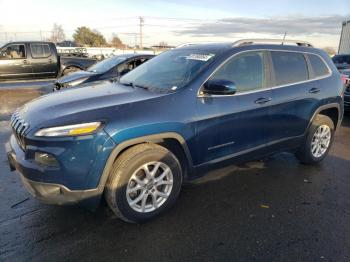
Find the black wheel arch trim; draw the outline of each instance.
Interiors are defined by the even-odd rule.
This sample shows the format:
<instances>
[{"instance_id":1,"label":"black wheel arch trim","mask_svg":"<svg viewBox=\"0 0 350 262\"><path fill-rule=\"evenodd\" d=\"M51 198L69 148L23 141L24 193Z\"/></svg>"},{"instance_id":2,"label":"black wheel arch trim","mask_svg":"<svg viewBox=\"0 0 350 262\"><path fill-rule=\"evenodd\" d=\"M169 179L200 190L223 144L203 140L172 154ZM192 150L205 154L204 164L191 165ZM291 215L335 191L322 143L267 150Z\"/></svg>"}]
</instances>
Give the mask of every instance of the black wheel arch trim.
<instances>
[{"instance_id":1,"label":"black wheel arch trim","mask_svg":"<svg viewBox=\"0 0 350 262\"><path fill-rule=\"evenodd\" d=\"M331 109L333 108L337 109L338 113L338 121L336 127L335 125L336 130L341 124L343 116L343 113L340 105L338 104L340 103L330 103L321 106L316 109L312 117L309 122L307 130L308 130L316 116L322 111L327 109Z\"/></svg>"},{"instance_id":2,"label":"black wheel arch trim","mask_svg":"<svg viewBox=\"0 0 350 262\"><path fill-rule=\"evenodd\" d=\"M107 180L112 166L116 159L124 149L144 143L159 143L164 141L164 139L173 139L177 140L180 144L186 156L189 172L192 172L193 168L192 155L191 157L190 151L184 138L180 134L173 132L167 132L165 133L156 134L139 137L124 141L116 146L111 153L106 163L99 182L98 187L99 191L102 193L104 189Z\"/></svg>"}]
</instances>

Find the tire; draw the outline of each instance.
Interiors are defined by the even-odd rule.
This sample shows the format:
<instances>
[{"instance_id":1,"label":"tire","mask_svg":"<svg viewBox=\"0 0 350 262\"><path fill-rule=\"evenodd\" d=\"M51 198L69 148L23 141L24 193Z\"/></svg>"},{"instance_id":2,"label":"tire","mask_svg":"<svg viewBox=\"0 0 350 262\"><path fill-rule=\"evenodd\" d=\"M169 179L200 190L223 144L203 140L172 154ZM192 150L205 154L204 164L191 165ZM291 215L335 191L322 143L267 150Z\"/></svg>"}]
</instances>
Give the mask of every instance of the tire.
<instances>
[{"instance_id":1,"label":"tire","mask_svg":"<svg viewBox=\"0 0 350 262\"><path fill-rule=\"evenodd\" d=\"M70 66L70 67L65 68L62 73L62 76L64 76L74 72L75 72L83 70L79 68L74 66Z\"/></svg>"},{"instance_id":2,"label":"tire","mask_svg":"<svg viewBox=\"0 0 350 262\"><path fill-rule=\"evenodd\" d=\"M108 178L105 189L105 195L106 201L111 209L118 217L127 222L136 223L141 223L155 217L170 208L175 202L180 192L183 177L180 163L173 153L167 149L159 145L153 144L142 144L129 148L119 156L114 163ZM146 176L146 169L150 171L150 176ZM157 171L153 175L152 173L158 165ZM136 204L132 203L141 198ZM127 188L131 193L127 194ZM143 184L136 182L140 180ZM158 195L162 192L163 196ZM153 180L147 178L153 177ZM144 206L144 198L146 198ZM163 178L157 182L163 176Z\"/></svg>"},{"instance_id":3,"label":"tire","mask_svg":"<svg viewBox=\"0 0 350 262\"><path fill-rule=\"evenodd\" d=\"M332 120L328 116L322 115L317 115L313 121L309 129L303 144L300 148L296 154L297 158L304 164L316 164L322 161L328 154L332 144L334 137L334 124ZM322 140L317 140L316 136L322 134L323 131L328 130L329 127L329 134L330 136L329 141L327 144L328 139L325 135ZM318 146L313 147L313 145L317 144L317 141L323 141L318 144L322 144L321 149L319 150L312 150ZM316 134L317 130L321 133Z\"/></svg>"}]
</instances>

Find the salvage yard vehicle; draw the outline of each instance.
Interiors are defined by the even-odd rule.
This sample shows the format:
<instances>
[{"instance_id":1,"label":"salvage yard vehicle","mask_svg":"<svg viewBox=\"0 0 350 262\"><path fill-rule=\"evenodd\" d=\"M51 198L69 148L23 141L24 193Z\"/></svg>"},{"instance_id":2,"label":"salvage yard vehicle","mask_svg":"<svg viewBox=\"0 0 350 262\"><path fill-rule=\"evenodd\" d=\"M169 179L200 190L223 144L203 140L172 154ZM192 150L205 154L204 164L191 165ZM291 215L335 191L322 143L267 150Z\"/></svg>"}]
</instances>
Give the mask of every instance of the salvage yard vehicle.
<instances>
[{"instance_id":1,"label":"salvage yard vehicle","mask_svg":"<svg viewBox=\"0 0 350 262\"><path fill-rule=\"evenodd\" d=\"M156 216L168 209L175 203L183 183L203 175L208 168L255 159L283 151L293 152L303 164L317 164L326 157L333 141L335 131L342 121L344 85L340 74L327 54L306 42L292 41L248 39L230 43L186 45L163 53L143 64L121 78L119 83L101 83L47 95L27 104L13 114L11 122L13 133L7 146L8 158L12 170L17 170L27 190L42 202L59 205L77 203L96 208L103 193L110 208L122 219L129 222L143 222Z\"/></svg>"},{"instance_id":2,"label":"salvage yard vehicle","mask_svg":"<svg viewBox=\"0 0 350 262\"><path fill-rule=\"evenodd\" d=\"M346 112L350 112L350 69L346 69L344 70L340 70L344 77L345 86L344 101L344 109Z\"/></svg>"},{"instance_id":3,"label":"salvage yard vehicle","mask_svg":"<svg viewBox=\"0 0 350 262\"><path fill-rule=\"evenodd\" d=\"M350 54L344 55L346 54L339 54L341 55L336 55L332 57L332 59L334 63L339 70L346 69L350 69Z\"/></svg>"},{"instance_id":4,"label":"salvage yard vehicle","mask_svg":"<svg viewBox=\"0 0 350 262\"><path fill-rule=\"evenodd\" d=\"M98 61L94 59L71 57L60 57L57 52L55 44L50 42L31 42L12 42L7 44L0 48L0 80L27 80L38 79L55 78L62 75L65 75L74 71L85 69Z\"/></svg>"},{"instance_id":5,"label":"salvage yard vehicle","mask_svg":"<svg viewBox=\"0 0 350 262\"><path fill-rule=\"evenodd\" d=\"M121 76L127 73L143 63L154 57L153 55L131 54L125 54L112 57L104 60L93 65L84 71L78 71L62 77L56 80L54 84L57 91L64 87L71 87L96 81L109 79L113 79L117 80Z\"/></svg>"}]
</instances>

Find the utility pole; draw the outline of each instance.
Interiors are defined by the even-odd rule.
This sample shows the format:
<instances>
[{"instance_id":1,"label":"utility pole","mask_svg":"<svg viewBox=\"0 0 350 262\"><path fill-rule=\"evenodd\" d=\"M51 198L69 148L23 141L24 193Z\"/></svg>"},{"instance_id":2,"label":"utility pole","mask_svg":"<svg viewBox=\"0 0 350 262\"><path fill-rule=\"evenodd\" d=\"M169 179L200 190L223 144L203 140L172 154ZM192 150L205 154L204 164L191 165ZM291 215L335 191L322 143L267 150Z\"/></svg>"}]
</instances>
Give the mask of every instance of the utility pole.
<instances>
[{"instance_id":1,"label":"utility pole","mask_svg":"<svg viewBox=\"0 0 350 262\"><path fill-rule=\"evenodd\" d=\"M144 48L143 47L143 34L142 29L144 25L144 18L140 16L139 19L140 35L140 49Z\"/></svg>"},{"instance_id":2,"label":"utility pole","mask_svg":"<svg viewBox=\"0 0 350 262\"><path fill-rule=\"evenodd\" d=\"M136 52L135 49L136 51L137 43L137 33L135 33L134 36L134 42L135 40L134 47L134 54Z\"/></svg>"}]
</instances>

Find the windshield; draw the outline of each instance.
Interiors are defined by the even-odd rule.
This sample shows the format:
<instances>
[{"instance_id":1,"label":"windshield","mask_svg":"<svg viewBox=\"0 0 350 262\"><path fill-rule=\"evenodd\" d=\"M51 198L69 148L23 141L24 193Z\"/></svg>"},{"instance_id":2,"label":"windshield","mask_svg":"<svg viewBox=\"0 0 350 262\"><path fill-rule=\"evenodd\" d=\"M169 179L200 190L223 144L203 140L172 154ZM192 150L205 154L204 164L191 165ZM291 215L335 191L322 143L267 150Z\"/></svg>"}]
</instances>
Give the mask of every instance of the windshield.
<instances>
[{"instance_id":1,"label":"windshield","mask_svg":"<svg viewBox=\"0 0 350 262\"><path fill-rule=\"evenodd\" d=\"M332 58L332 59L334 63L343 64L343 63L350 64L350 55L337 55Z\"/></svg>"},{"instance_id":2,"label":"windshield","mask_svg":"<svg viewBox=\"0 0 350 262\"><path fill-rule=\"evenodd\" d=\"M148 61L147 63L143 64L127 74L120 79L120 83L123 84L132 85L146 88L162 90L175 90L183 87L193 80L197 74L213 60L215 54L203 51L193 50L171 50L163 53Z\"/></svg>"},{"instance_id":3,"label":"windshield","mask_svg":"<svg viewBox=\"0 0 350 262\"><path fill-rule=\"evenodd\" d=\"M87 69L87 71L97 73L104 73L127 59L127 57L123 57L125 56L121 57L112 57L104 60L93 65Z\"/></svg>"}]
</instances>

